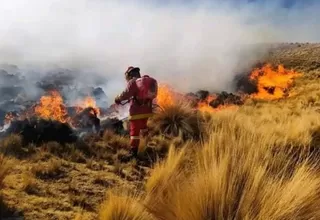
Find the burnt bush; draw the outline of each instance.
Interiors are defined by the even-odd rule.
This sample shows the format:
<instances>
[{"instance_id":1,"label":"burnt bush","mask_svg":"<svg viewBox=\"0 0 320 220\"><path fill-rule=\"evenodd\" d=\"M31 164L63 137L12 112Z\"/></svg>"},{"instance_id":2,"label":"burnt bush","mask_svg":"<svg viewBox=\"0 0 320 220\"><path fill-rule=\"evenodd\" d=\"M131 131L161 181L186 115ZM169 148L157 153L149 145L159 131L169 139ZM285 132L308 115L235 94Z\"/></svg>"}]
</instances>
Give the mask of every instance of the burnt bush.
<instances>
[{"instance_id":1,"label":"burnt bush","mask_svg":"<svg viewBox=\"0 0 320 220\"><path fill-rule=\"evenodd\" d=\"M235 88L236 86L236 91L244 93L249 94L257 93L258 92L258 88L256 82L250 80L249 75L251 74L247 73L245 74L237 75L234 80Z\"/></svg>"},{"instance_id":2,"label":"burnt bush","mask_svg":"<svg viewBox=\"0 0 320 220\"><path fill-rule=\"evenodd\" d=\"M101 125L100 123L101 129L102 131L106 131L107 130L112 131L116 134L121 135L126 134L125 129L124 131L123 121L122 121L117 118L108 118L106 119L101 121Z\"/></svg>"},{"instance_id":3,"label":"burnt bush","mask_svg":"<svg viewBox=\"0 0 320 220\"><path fill-rule=\"evenodd\" d=\"M21 135L23 140L23 144L28 144L33 143L37 145L41 144L46 142L55 141L61 144L72 143L76 141L77 139L73 132L72 128L66 123L58 122L60 121L41 119L33 117L29 119L12 121L10 127L6 130L5 135L16 134Z\"/></svg>"},{"instance_id":4,"label":"burnt bush","mask_svg":"<svg viewBox=\"0 0 320 220\"><path fill-rule=\"evenodd\" d=\"M244 104L244 100L243 102L242 97L234 94L232 93L222 92L218 94L217 94L216 98L209 103L210 106L214 108L216 108L221 105L240 105Z\"/></svg>"}]
</instances>

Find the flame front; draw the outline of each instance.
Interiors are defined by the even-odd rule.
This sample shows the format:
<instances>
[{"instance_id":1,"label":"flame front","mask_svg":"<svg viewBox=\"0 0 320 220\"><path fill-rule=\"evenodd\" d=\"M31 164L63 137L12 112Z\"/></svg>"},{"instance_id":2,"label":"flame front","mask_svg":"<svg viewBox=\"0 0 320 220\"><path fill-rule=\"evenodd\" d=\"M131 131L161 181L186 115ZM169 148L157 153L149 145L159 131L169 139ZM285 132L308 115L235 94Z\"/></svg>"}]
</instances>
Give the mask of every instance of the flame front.
<instances>
[{"instance_id":1,"label":"flame front","mask_svg":"<svg viewBox=\"0 0 320 220\"><path fill-rule=\"evenodd\" d=\"M216 96L212 95L209 95L204 101L200 101L197 105L197 109L202 112L214 112L217 110L215 109L210 106L210 102L216 99Z\"/></svg>"},{"instance_id":2,"label":"flame front","mask_svg":"<svg viewBox=\"0 0 320 220\"><path fill-rule=\"evenodd\" d=\"M63 123L67 122L68 120L68 116L66 108L64 104L63 99L59 93L60 92L55 91L51 91L49 94L41 97L39 105L35 107L35 114L40 117L44 119L50 119L59 121Z\"/></svg>"},{"instance_id":3,"label":"flame front","mask_svg":"<svg viewBox=\"0 0 320 220\"><path fill-rule=\"evenodd\" d=\"M214 108L211 106L210 105L211 102L217 99L217 96L215 95L209 95L204 101L200 101L197 105L197 109L201 112L206 112L211 113L223 110L230 109L234 109L234 110L238 108L238 106L237 105L229 104L220 104L218 107Z\"/></svg>"},{"instance_id":4,"label":"flame front","mask_svg":"<svg viewBox=\"0 0 320 220\"><path fill-rule=\"evenodd\" d=\"M277 99L292 95L293 94L289 94L289 89L293 82L294 78L303 75L294 71L285 69L282 65L279 65L277 69L273 69L271 65L267 64L261 68L254 69L248 78L256 83L258 92L248 96L240 95L243 100L250 98L269 100ZM162 108L178 104L178 102L191 102L196 109L202 112L215 112L223 109L238 108L237 102L229 101L219 95L210 95L204 100L194 104L194 101L198 99L193 95L190 96L182 94L176 91L171 87L165 84L160 84L158 88L158 95L155 101ZM50 119L66 123L72 123L72 120L68 115L66 107L63 99L58 91L52 91L47 95L41 97L39 104L34 108L16 116L10 113L6 114L4 124L9 124L14 117L22 118L31 116L35 114L37 116L44 119ZM90 114L99 116L101 112L97 106L96 101L93 97L88 96L76 103L76 113L78 114L88 108L92 108Z\"/></svg>"},{"instance_id":5,"label":"flame front","mask_svg":"<svg viewBox=\"0 0 320 220\"><path fill-rule=\"evenodd\" d=\"M78 102L77 105L77 113L81 112L82 110L90 107L94 109L95 112L91 112L91 114L95 114L100 115L100 109L97 107L96 102L94 98L90 96L88 96L83 100Z\"/></svg>"},{"instance_id":6,"label":"flame front","mask_svg":"<svg viewBox=\"0 0 320 220\"><path fill-rule=\"evenodd\" d=\"M158 86L158 93L156 101L159 106L163 108L166 107L173 105L177 101L176 97L177 93L171 88L168 85L162 84Z\"/></svg>"},{"instance_id":7,"label":"flame front","mask_svg":"<svg viewBox=\"0 0 320 220\"><path fill-rule=\"evenodd\" d=\"M187 103L191 101L191 103L193 99L186 95L181 94L175 91L170 87L167 85L163 84L159 86L158 91L158 95L156 101L159 106L163 108L177 104L178 101ZM202 112L216 112L223 109L232 108L237 107L234 105L219 105L216 109L211 106L210 107L210 102L216 99L216 95L213 94L208 96L205 100L201 101L196 104L195 109L196 109Z\"/></svg>"},{"instance_id":8,"label":"flame front","mask_svg":"<svg viewBox=\"0 0 320 220\"><path fill-rule=\"evenodd\" d=\"M257 86L258 92L252 95L251 97L254 98L268 100L278 99L289 95L288 90L291 85L292 85L294 78L301 76L302 74L296 72L292 70L287 70L281 65L278 66L277 70L273 70L271 65L267 64L261 68L253 70L249 78L257 82Z\"/></svg>"}]
</instances>

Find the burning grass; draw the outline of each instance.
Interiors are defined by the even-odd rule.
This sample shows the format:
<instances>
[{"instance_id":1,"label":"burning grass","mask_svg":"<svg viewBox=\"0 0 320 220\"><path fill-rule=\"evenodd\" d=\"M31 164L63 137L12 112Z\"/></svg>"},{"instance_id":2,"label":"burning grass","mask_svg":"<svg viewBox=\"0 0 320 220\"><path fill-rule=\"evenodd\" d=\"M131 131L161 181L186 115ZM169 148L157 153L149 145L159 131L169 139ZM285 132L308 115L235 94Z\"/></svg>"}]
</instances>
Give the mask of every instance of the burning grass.
<instances>
[{"instance_id":1,"label":"burning grass","mask_svg":"<svg viewBox=\"0 0 320 220\"><path fill-rule=\"evenodd\" d=\"M67 122L68 118L68 116L66 108L64 104L63 98L61 96L59 92L55 91L50 91L48 95L41 97L39 105L35 107L35 114L44 119L50 119L62 122L63 123Z\"/></svg>"},{"instance_id":2,"label":"burning grass","mask_svg":"<svg viewBox=\"0 0 320 220\"><path fill-rule=\"evenodd\" d=\"M268 100L272 100L290 96L289 90L293 83L293 79L303 75L294 71L285 69L283 65L279 65L277 69L272 68L271 64L267 64L261 68L258 68L252 71L250 75L250 80L256 81L258 92L252 95L253 98Z\"/></svg>"}]
</instances>

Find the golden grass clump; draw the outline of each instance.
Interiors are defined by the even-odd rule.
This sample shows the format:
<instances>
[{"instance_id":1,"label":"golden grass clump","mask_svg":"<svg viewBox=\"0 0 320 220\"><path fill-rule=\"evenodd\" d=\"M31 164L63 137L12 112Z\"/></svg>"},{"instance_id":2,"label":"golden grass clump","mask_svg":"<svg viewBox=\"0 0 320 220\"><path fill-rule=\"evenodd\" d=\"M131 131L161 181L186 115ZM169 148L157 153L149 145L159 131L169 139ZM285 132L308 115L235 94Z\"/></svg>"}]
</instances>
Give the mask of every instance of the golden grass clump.
<instances>
[{"instance_id":1,"label":"golden grass clump","mask_svg":"<svg viewBox=\"0 0 320 220\"><path fill-rule=\"evenodd\" d=\"M273 143L272 136L259 136L249 133L243 128L234 126L226 121L220 128L214 131L211 138L196 155L193 173L190 176L190 166L184 177L170 179L165 176L157 180L165 195L147 197L146 204L147 209L158 219L198 220L203 219L303 219L320 218L320 213L317 208L320 204L320 198L319 194L320 180L312 168L305 163L297 164L293 167L294 171L290 178L280 178L272 175L269 171L269 167L275 164L270 150ZM181 171L171 165L162 167L162 171L158 169L153 175L167 171L181 175ZM283 169L287 169L285 162L276 168L279 172ZM147 184L157 185L155 178L151 177ZM170 160L181 160L178 154L175 159L170 157ZM159 203L159 199L165 199L166 203ZM152 195L152 190L146 192Z\"/></svg>"},{"instance_id":2,"label":"golden grass clump","mask_svg":"<svg viewBox=\"0 0 320 220\"><path fill-rule=\"evenodd\" d=\"M133 197L117 195L114 194L109 192L108 195L108 199L101 205L99 215L99 219L102 220L154 220L154 218L146 211L144 207L139 201L139 197Z\"/></svg>"},{"instance_id":3,"label":"golden grass clump","mask_svg":"<svg viewBox=\"0 0 320 220\"><path fill-rule=\"evenodd\" d=\"M154 135L162 134L168 137L177 137L179 136L183 138L183 140L194 139L199 140L201 137L204 131L202 127L203 120L202 115L198 113L194 110L187 104L183 103L177 103L177 104L166 106L163 110L158 112L155 116L151 118L149 125L151 129L151 133Z\"/></svg>"}]
</instances>

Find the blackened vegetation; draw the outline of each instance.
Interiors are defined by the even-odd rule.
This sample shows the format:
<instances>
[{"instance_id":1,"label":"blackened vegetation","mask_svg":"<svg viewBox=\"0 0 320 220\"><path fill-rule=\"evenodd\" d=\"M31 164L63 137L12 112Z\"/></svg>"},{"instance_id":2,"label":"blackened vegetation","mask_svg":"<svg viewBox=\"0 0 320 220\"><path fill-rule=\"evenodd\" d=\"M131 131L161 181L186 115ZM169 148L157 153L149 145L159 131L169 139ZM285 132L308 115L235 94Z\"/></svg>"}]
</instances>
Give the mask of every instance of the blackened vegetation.
<instances>
[{"instance_id":1,"label":"blackened vegetation","mask_svg":"<svg viewBox=\"0 0 320 220\"><path fill-rule=\"evenodd\" d=\"M69 115L73 115L72 118L73 125L78 129L76 130L88 131L89 133L93 132L94 133L100 133L100 134L107 130L113 131L115 133L120 135L122 134L126 134L125 131L123 124L123 121L119 120L119 119L114 117L112 118L99 119L97 113L96 109L89 107L85 109L83 109L80 113L76 113L76 107L72 108L68 108Z\"/></svg>"},{"instance_id":2,"label":"blackened vegetation","mask_svg":"<svg viewBox=\"0 0 320 220\"><path fill-rule=\"evenodd\" d=\"M222 105L242 105L244 104L244 100L243 102L242 97L234 94L225 92L221 92L220 94L217 94L216 98L209 103L210 106L214 108L217 108Z\"/></svg>"},{"instance_id":3,"label":"blackened vegetation","mask_svg":"<svg viewBox=\"0 0 320 220\"><path fill-rule=\"evenodd\" d=\"M201 90L200 90L195 93L195 94L198 99L202 101L206 100L210 94L209 95L209 91Z\"/></svg>"},{"instance_id":4,"label":"blackened vegetation","mask_svg":"<svg viewBox=\"0 0 320 220\"><path fill-rule=\"evenodd\" d=\"M211 101L207 104L213 108L218 108L219 106L226 105L243 105L244 103L242 96L231 93L226 92L224 91L220 93L211 93L208 91L202 90L200 90L195 93L189 93L188 96L192 102L190 103L195 107L199 102L203 102L208 100L209 95L213 97Z\"/></svg>"},{"instance_id":5,"label":"blackened vegetation","mask_svg":"<svg viewBox=\"0 0 320 220\"><path fill-rule=\"evenodd\" d=\"M58 121L52 120L39 119L39 118L34 117L29 119L12 121L10 126L5 132L4 136L7 136L11 134L17 134L21 135L23 140L24 144L28 144L33 143L39 145L46 142L55 141L62 144L75 142L77 139L73 132L72 128L66 123L62 123Z\"/></svg>"},{"instance_id":6,"label":"blackened vegetation","mask_svg":"<svg viewBox=\"0 0 320 220\"><path fill-rule=\"evenodd\" d=\"M91 128L94 130L92 131L99 132L100 130L100 120L97 115L97 110L91 107L89 107L82 110L82 111L73 118L73 123L75 124L77 128L83 128L81 129Z\"/></svg>"},{"instance_id":7,"label":"blackened vegetation","mask_svg":"<svg viewBox=\"0 0 320 220\"><path fill-rule=\"evenodd\" d=\"M123 121L122 121L117 118L108 118L106 119L101 121L101 131L110 130L116 133L117 134L121 135L126 134L125 131L123 124Z\"/></svg>"},{"instance_id":8,"label":"blackened vegetation","mask_svg":"<svg viewBox=\"0 0 320 220\"><path fill-rule=\"evenodd\" d=\"M234 80L236 88L237 91L242 93L251 94L257 93L258 91L257 83L249 78L250 73L246 73L248 74L237 75Z\"/></svg>"},{"instance_id":9,"label":"blackened vegetation","mask_svg":"<svg viewBox=\"0 0 320 220\"><path fill-rule=\"evenodd\" d=\"M190 92L192 93L187 93L186 96L188 99L192 107L196 107L199 102L204 101L208 98L210 94L209 91L204 90L200 90L194 93Z\"/></svg>"},{"instance_id":10,"label":"blackened vegetation","mask_svg":"<svg viewBox=\"0 0 320 220\"><path fill-rule=\"evenodd\" d=\"M250 75L253 69L260 69L268 63L265 62L258 62L248 68L247 70L239 74L238 74L234 77L233 84L237 92L238 93L253 94L258 92L257 82L254 80L250 79Z\"/></svg>"}]
</instances>

